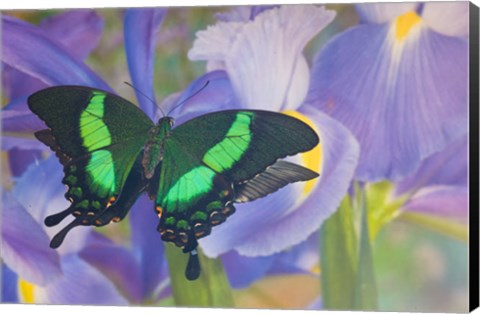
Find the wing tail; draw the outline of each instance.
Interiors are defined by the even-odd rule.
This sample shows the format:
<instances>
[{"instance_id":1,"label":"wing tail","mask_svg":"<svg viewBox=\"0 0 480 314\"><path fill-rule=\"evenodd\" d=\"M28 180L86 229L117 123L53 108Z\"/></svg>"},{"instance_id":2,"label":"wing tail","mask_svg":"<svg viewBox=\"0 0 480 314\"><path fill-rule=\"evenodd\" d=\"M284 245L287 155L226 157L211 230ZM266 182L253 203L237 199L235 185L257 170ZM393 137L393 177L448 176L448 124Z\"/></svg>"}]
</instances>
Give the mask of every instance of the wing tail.
<instances>
[{"instance_id":1,"label":"wing tail","mask_svg":"<svg viewBox=\"0 0 480 314\"><path fill-rule=\"evenodd\" d=\"M309 169L293 163L281 160L278 160L276 163L266 168L266 170L245 183L237 184L234 189L235 191L235 201L240 203L247 202L263 197L276 191L290 183L301 181L307 181L316 178L319 174Z\"/></svg>"}]
</instances>

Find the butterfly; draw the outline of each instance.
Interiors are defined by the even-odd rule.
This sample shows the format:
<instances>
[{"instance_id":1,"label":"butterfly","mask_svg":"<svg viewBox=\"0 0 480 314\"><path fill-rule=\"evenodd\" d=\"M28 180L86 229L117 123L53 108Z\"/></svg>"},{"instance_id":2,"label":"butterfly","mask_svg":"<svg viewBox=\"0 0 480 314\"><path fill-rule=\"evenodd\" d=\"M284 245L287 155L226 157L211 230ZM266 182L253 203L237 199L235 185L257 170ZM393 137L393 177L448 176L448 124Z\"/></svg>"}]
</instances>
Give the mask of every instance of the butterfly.
<instances>
[{"instance_id":1,"label":"butterfly","mask_svg":"<svg viewBox=\"0 0 480 314\"><path fill-rule=\"evenodd\" d=\"M125 99L109 92L82 86L56 86L36 92L28 98L28 106L49 128L35 132L35 137L53 150L63 166L64 176L62 181L67 187L66 198L71 204L67 209L45 218L44 224L50 227L58 224L66 217L73 216L73 220L52 238L50 247L59 248L70 229L79 226L101 226L122 220L141 194L146 192L155 205L153 211L160 221L157 228L162 240L173 243L190 255L184 275L188 280L195 280L201 275L197 249L198 239L209 235L213 227L222 223L235 212L234 204L252 201L274 192L290 183L315 179L318 173L280 158L311 150L319 143L319 138L313 129L299 119L279 113L257 110L228 110L209 113L192 119L174 128L174 119L164 115L156 124L139 108Z\"/></svg>"}]
</instances>

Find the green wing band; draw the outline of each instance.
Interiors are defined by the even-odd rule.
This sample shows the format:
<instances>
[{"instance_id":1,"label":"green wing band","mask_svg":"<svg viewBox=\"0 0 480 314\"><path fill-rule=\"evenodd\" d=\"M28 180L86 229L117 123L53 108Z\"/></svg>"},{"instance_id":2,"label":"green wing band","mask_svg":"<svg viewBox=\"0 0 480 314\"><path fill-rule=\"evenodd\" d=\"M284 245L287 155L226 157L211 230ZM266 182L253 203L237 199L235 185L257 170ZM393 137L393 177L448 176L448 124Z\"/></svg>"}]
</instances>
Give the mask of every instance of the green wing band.
<instances>
[{"instance_id":1,"label":"green wing band","mask_svg":"<svg viewBox=\"0 0 480 314\"><path fill-rule=\"evenodd\" d=\"M83 141L83 146L89 151L93 151L99 148L107 146L111 144L111 136L108 128L103 119L104 115L104 102L106 94L98 92L94 92L90 102L80 116L80 135Z\"/></svg>"},{"instance_id":2,"label":"green wing band","mask_svg":"<svg viewBox=\"0 0 480 314\"><path fill-rule=\"evenodd\" d=\"M315 131L306 124L298 119L283 114L265 111L242 111L233 110L212 113L195 118L172 130L171 141L179 142L179 146L188 148L191 155L196 156L206 165L232 182L239 182L251 179L281 158L310 150L318 144L319 139Z\"/></svg>"},{"instance_id":3,"label":"green wing band","mask_svg":"<svg viewBox=\"0 0 480 314\"><path fill-rule=\"evenodd\" d=\"M93 152L86 167L86 171L88 172L87 181L90 191L101 198L106 198L114 194L119 194L118 183L115 179L115 173L113 157L111 152L107 150L99 150L94 152Z\"/></svg>"},{"instance_id":4,"label":"green wing band","mask_svg":"<svg viewBox=\"0 0 480 314\"><path fill-rule=\"evenodd\" d=\"M174 185L169 188L167 194L161 199L161 203L157 198L157 202L163 204L170 211L177 209L184 210L189 207L184 205L193 204L197 199L211 190L213 186L213 179L216 173L207 167L202 166L198 166L189 171L178 178Z\"/></svg>"},{"instance_id":5,"label":"green wing band","mask_svg":"<svg viewBox=\"0 0 480 314\"><path fill-rule=\"evenodd\" d=\"M250 123L251 125L253 113L248 112L241 112L236 114L234 122L228 130L224 139L206 152L203 158L203 162L218 173L221 173L232 168L240 159L245 153L250 144L251 138Z\"/></svg>"}]
</instances>

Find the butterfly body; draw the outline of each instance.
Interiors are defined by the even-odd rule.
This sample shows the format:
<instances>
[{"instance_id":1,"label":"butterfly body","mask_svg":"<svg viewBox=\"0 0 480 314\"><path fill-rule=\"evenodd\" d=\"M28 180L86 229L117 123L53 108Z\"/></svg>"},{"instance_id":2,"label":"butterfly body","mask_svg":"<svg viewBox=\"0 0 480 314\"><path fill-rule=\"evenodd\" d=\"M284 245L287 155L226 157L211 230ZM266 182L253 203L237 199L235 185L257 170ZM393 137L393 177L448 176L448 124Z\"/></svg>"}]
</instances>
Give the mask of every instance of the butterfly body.
<instances>
[{"instance_id":1,"label":"butterfly body","mask_svg":"<svg viewBox=\"0 0 480 314\"><path fill-rule=\"evenodd\" d=\"M122 220L142 193L146 191L154 203L154 209L159 219L158 230L163 241L173 243L191 256L185 273L188 279L196 279L200 272L196 248L197 240L210 234L213 227L222 223L235 212L234 203L253 201L272 193L290 183L314 179L318 174L301 166L278 159L311 149L319 143L318 135L308 126L299 120L282 114L265 111L243 110L230 110L211 113L190 120L174 128L172 117L162 117L156 125L139 109L124 99L107 92L85 87L73 86L60 86L46 89L31 95L28 100L29 108L46 123L48 129L36 132L36 137L54 151L64 167L64 183L67 187L66 197L71 203L70 207L45 219L45 224L50 227L57 224L70 215L75 218L51 240L51 247L56 248L61 244L69 230L80 225L100 226Z\"/></svg>"},{"instance_id":2,"label":"butterfly body","mask_svg":"<svg viewBox=\"0 0 480 314\"><path fill-rule=\"evenodd\" d=\"M149 130L149 137L147 142L144 147L144 152L142 160L142 165L144 169L145 177L150 180L153 176L156 168L163 158L163 148L165 140L169 135L171 131L171 127L173 126L173 119L169 117L164 117L159 120L157 124Z\"/></svg>"}]
</instances>

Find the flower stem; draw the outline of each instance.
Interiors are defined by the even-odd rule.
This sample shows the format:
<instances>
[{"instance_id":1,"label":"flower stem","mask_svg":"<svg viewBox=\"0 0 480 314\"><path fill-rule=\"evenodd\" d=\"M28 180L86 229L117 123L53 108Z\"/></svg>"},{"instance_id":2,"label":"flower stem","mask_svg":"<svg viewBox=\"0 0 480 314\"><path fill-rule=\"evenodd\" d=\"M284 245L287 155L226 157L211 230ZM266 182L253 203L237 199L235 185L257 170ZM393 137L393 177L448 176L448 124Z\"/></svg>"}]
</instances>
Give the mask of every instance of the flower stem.
<instances>
[{"instance_id":1,"label":"flower stem","mask_svg":"<svg viewBox=\"0 0 480 314\"><path fill-rule=\"evenodd\" d=\"M320 260L322 295L323 302L325 309L348 310L353 310L353 299L356 262L357 244L357 237L355 231L350 198L347 196L342 202L338 210L322 225L320 235Z\"/></svg>"},{"instance_id":2,"label":"flower stem","mask_svg":"<svg viewBox=\"0 0 480 314\"><path fill-rule=\"evenodd\" d=\"M364 190L362 190L360 196L359 210L361 214L361 224L359 244L358 263L354 291L354 297L353 304L355 309L375 311L378 306L378 300L373 260L371 242L370 237L367 201Z\"/></svg>"}]
</instances>

